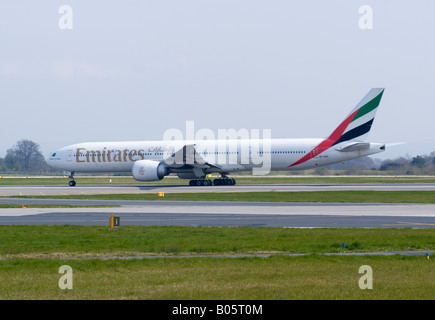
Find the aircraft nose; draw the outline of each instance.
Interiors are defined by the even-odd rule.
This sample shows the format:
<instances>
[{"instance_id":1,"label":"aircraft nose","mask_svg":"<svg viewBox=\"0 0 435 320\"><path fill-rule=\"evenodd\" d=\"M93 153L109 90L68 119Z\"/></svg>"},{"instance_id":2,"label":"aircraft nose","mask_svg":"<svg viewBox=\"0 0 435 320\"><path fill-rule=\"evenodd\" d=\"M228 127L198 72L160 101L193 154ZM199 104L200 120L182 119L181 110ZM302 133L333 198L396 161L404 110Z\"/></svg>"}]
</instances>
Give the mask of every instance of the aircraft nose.
<instances>
[{"instance_id":1,"label":"aircraft nose","mask_svg":"<svg viewBox=\"0 0 435 320\"><path fill-rule=\"evenodd\" d=\"M54 152L52 153L48 156L47 156L45 160L46 160L46 163L52 166L55 164L55 160L59 160L59 158L57 156L57 152Z\"/></svg>"}]
</instances>

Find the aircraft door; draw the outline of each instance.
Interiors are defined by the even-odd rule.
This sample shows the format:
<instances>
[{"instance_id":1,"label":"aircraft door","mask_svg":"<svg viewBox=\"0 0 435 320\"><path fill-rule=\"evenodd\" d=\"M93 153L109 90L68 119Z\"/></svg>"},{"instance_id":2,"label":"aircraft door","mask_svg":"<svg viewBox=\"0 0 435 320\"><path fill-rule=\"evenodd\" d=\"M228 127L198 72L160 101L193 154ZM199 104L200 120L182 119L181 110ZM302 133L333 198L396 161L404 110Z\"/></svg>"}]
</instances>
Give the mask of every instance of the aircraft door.
<instances>
[{"instance_id":1,"label":"aircraft door","mask_svg":"<svg viewBox=\"0 0 435 320\"><path fill-rule=\"evenodd\" d=\"M66 158L66 162L72 162L73 155L73 151L71 150L67 150Z\"/></svg>"}]
</instances>

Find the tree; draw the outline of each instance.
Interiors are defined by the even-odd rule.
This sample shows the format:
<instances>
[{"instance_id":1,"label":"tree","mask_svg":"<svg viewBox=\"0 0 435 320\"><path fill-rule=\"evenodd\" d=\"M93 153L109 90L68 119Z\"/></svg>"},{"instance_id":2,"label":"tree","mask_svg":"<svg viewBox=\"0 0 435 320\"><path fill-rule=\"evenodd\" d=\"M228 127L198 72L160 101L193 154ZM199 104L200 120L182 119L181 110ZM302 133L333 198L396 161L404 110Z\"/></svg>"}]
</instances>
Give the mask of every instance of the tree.
<instances>
[{"instance_id":1,"label":"tree","mask_svg":"<svg viewBox=\"0 0 435 320\"><path fill-rule=\"evenodd\" d=\"M7 169L11 170L15 168L16 163L15 162L15 154L13 149L8 149L7 152L6 157L5 155L4 163Z\"/></svg>"},{"instance_id":2,"label":"tree","mask_svg":"<svg viewBox=\"0 0 435 320\"><path fill-rule=\"evenodd\" d=\"M414 157L411 163L411 165L416 166L421 168L424 167L426 161L423 157L419 156L415 157Z\"/></svg>"},{"instance_id":3,"label":"tree","mask_svg":"<svg viewBox=\"0 0 435 320\"><path fill-rule=\"evenodd\" d=\"M21 168L24 172L28 172L31 169L37 169L44 163L44 159L39 149L39 145L31 140L24 139L17 142L13 150L14 154L15 161L19 164Z\"/></svg>"}]
</instances>

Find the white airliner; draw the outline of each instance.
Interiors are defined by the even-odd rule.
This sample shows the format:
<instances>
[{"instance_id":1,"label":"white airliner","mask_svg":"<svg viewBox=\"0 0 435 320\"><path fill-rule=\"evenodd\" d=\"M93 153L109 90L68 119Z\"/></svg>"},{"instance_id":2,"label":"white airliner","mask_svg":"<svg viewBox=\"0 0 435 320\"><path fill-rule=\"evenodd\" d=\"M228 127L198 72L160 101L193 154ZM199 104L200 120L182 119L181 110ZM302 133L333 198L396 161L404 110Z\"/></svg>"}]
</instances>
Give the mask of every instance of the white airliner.
<instances>
[{"instance_id":1,"label":"white airliner","mask_svg":"<svg viewBox=\"0 0 435 320\"><path fill-rule=\"evenodd\" d=\"M199 140L116 142L91 142L75 144L59 149L47 158L47 163L52 167L63 170L71 179L69 186L75 186L74 174L80 172L86 173L95 172L131 172L136 181L157 181L172 173L183 179L190 179L190 185L234 185L236 181L227 177L230 173L242 171L299 170L314 168L370 155L385 151L385 144L364 141L371 128L385 88L373 88L327 138L315 139L253 139ZM212 182L206 175L216 172L222 176Z\"/></svg>"}]
</instances>

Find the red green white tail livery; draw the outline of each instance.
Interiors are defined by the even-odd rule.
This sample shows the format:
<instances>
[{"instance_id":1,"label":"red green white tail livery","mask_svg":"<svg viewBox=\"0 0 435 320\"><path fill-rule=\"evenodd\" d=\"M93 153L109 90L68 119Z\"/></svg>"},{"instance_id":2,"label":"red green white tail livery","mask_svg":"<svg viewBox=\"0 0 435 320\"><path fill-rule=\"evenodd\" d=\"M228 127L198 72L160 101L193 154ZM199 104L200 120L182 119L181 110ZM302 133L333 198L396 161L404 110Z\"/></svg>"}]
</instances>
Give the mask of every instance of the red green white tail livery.
<instances>
[{"instance_id":1,"label":"red green white tail livery","mask_svg":"<svg viewBox=\"0 0 435 320\"><path fill-rule=\"evenodd\" d=\"M372 88L369 92L358 104L343 121L332 133L328 138L322 141L308 153L289 166L291 167L299 165L319 155L334 146L347 142L352 141L352 143L345 146L338 150L344 152L354 150L352 151L367 149L370 145L363 142L370 130L374 120L376 113L378 107L384 91L384 88Z\"/></svg>"}]
</instances>

